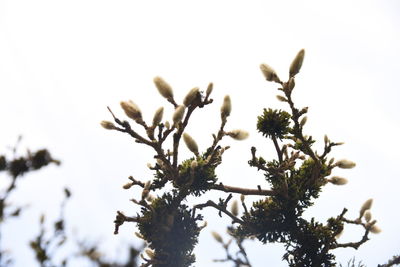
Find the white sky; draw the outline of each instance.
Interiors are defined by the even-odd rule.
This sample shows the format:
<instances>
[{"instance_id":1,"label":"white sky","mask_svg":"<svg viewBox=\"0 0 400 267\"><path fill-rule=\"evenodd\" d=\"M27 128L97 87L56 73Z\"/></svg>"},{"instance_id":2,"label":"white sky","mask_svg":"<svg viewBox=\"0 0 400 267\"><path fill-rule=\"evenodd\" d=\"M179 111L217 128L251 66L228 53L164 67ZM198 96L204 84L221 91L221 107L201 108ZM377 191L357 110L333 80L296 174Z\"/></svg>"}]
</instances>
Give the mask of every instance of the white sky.
<instances>
[{"instance_id":1,"label":"white sky","mask_svg":"<svg viewBox=\"0 0 400 267\"><path fill-rule=\"evenodd\" d=\"M345 141L346 145L335 150L336 158L347 158L357 162L357 168L335 173L349 178L349 184L343 187L326 186L318 204L306 214L323 220L330 216L336 216L346 206L349 210L348 215L355 217L362 203L372 196L375 200L372 212L383 232L372 236L370 241L358 250L337 251L338 259L342 264L354 255L369 266L376 266L400 251L397 206L400 200L398 192L400 173L397 167L399 158L400 110L397 74L400 69L400 3L396 1L139 1L14 1L1 0L0 5L0 116L2 124L0 148L12 145L19 134L25 136L22 148L46 147L64 163L60 168L52 167L26 177L15 195L15 202L32 204L21 220L8 225L5 241L18 257L16 266L33 266L31 251L22 247L38 231L37 220L39 212L47 211L56 216L63 185L68 184L75 195L67 209L70 226L77 230L77 236L88 236L91 241L101 238L102 246L116 256L132 238L133 227L124 225L119 236L112 235L115 210L122 210L133 213L135 209L128 201L136 193L123 191L121 187L130 175L145 180L152 176L146 169L146 163L151 162L152 152L120 134L100 129L99 121L111 118L106 109L107 104L120 116L119 101L131 99L141 107L146 119L150 121L155 110L162 105L166 108L166 116L171 116L172 108L159 95L152 82L154 76L161 75L173 86L178 100L183 98L187 91L197 85L204 90L209 82L214 82L214 103L194 116L188 131L204 150L211 141L211 133L217 132L220 105L225 94L230 94L234 109L228 127L247 129L252 136L244 142L224 141L233 148L227 152L224 163L218 170L223 183L253 187L263 182L262 175L249 168L246 162L250 157L249 147L256 145L267 159L275 156L269 145L255 130L256 117L264 107L286 107L275 99L275 86L264 81L258 67L260 63L269 63L283 79L287 78L288 66L299 49L306 48L306 56L302 71L298 76L294 96L298 106L310 106L306 131L321 140L326 133L333 141ZM200 244L196 250L199 266L223 266L209 261L223 256L223 251L210 237L209 230L223 231L224 227L212 212L207 212L209 226L201 235ZM286 266L280 261L283 250L276 246L259 246L254 242L247 245L254 266ZM362 232L346 230L342 240L358 241ZM217 200L218 194L208 196Z\"/></svg>"}]
</instances>

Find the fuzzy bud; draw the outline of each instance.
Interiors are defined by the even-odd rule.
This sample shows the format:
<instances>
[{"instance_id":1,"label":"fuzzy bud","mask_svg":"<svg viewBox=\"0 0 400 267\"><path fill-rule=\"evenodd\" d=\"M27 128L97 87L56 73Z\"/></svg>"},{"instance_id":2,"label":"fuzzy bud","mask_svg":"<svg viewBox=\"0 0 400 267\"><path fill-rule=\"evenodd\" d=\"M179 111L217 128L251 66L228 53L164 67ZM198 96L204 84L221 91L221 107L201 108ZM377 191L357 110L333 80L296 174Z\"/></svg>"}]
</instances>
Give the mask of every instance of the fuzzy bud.
<instances>
[{"instance_id":1,"label":"fuzzy bud","mask_svg":"<svg viewBox=\"0 0 400 267\"><path fill-rule=\"evenodd\" d=\"M371 208L373 201L372 197L371 199L368 199L362 206L360 210L360 219L364 214L365 212Z\"/></svg>"},{"instance_id":2,"label":"fuzzy bud","mask_svg":"<svg viewBox=\"0 0 400 267\"><path fill-rule=\"evenodd\" d=\"M164 80L160 77L155 77L153 80L159 92L164 98L168 99L172 99L173 97L173 91L171 86Z\"/></svg>"},{"instance_id":3,"label":"fuzzy bud","mask_svg":"<svg viewBox=\"0 0 400 267\"><path fill-rule=\"evenodd\" d=\"M241 194L240 197L241 202L244 202L245 198L245 195Z\"/></svg>"},{"instance_id":4,"label":"fuzzy bud","mask_svg":"<svg viewBox=\"0 0 400 267\"><path fill-rule=\"evenodd\" d=\"M170 129L170 125L169 121L166 121L164 125L165 125L166 129Z\"/></svg>"},{"instance_id":5,"label":"fuzzy bud","mask_svg":"<svg viewBox=\"0 0 400 267\"><path fill-rule=\"evenodd\" d=\"M294 88L295 86L295 80L292 76L289 80L288 87L291 92Z\"/></svg>"},{"instance_id":6,"label":"fuzzy bud","mask_svg":"<svg viewBox=\"0 0 400 267\"><path fill-rule=\"evenodd\" d=\"M192 89L191 89L185 97L183 101L184 105L187 107L198 97L199 93L199 89L200 88L196 87Z\"/></svg>"},{"instance_id":7,"label":"fuzzy bud","mask_svg":"<svg viewBox=\"0 0 400 267\"><path fill-rule=\"evenodd\" d=\"M231 105L231 100L229 95L226 95L224 98L223 104L221 108L221 117L223 120L227 118L230 115L232 106Z\"/></svg>"},{"instance_id":8,"label":"fuzzy bud","mask_svg":"<svg viewBox=\"0 0 400 267\"><path fill-rule=\"evenodd\" d=\"M140 122L142 122L142 116L141 112L139 108L133 101L129 100L128 102L122 101L120 103L121 106L124 111L128 117L139 123Z\"/></svg>"},{"instance_id":9,"label":"fuzzy bud","mask_svg":"<svg viewBox=\"0 0 400 267\"><path fill-rule=\"evenodd\" d=\"M206 95L208 96L212 93L213 89L213 83L209 83L209 84L206 91Z\"/></svg>"},{"instance_id":10,"label":"fuzzy bud","mask_svg":"<svg viewBox=\"0 0 400 267\"><path fill-rule=\"evenodd\" d=\"M329 139L327 135L324 135L324 142L326 145L329 141Z\"/></svg>"},{"instance_id":11,"label":"fuzzy bud","mask_svg":"<svg viewBox=\"0 0 400 267\"><path fill-rule=\"evenodd\" d=\"M196 155L198 155L198 146L194 139L188 134L187 133L183 133L183 138L185 143L189 150L195 154Z\"/></svg>"},{"instance_id":12,"label":"fuzzy bud","mask_svg":"<svg viewBox=\"0 0 400 267\"><path fill-rule=\"evenodd\" d=\"M235 199L232 203L231 208L231 213L235 216L237 216L239 212L238 203Z\"/></svg>"},{"instance_id":13,"label":"fuzzy bud","mask_svg":"<svg viewBox=\"0 0 400 267\"><path fill-rule=\"evenodd\" d=\"M307 116L305 116L301 119L300 124L302 126L304 126L306 124L307 120Z\"/></svg>"},{"instance_id":14,"label":"fuzzy bud","mask_svg":"<svg viewBox=\"0 0 400 267\"><path fill-rule=\"evenodd\" d=\"M181 105L179 106L175 109L175 111L173 115L173 121L176 126L183 118L185 111L185 106Z\"/></svg>"},{"instance_id":15,"label":"fuzzy bud","mask_svg":"<svg viewBox=\"0 0 400 267\"><path fill-rule=\"evenodd\" d=\"M276 97L279 101L283 102L287 102L287 98L285 98L285 97L280 95L276 95Z\"/></svg>"},{"instance_id":16,"label":"fuzzy bud","mask_svg":"<svg viewBox=\"0 0 400 267\"><path fill-rule=\"evenodd\" d=\"M243 130L237 129L238 130L234 130L226 133L227 135L236 140L242 140L246 139L249 135L249 133Z\"/></svg>"},{"instance_id":17,"label":"fuzzy bud","mask_svg":"<svg viewBox=\"0 0 400 267\"><path fill-rule=\"evenodd\" d=\"M145 251L147 255L150 259L153 259L155 255L154 251L150 249L146 249Z\"/></svg>"},{"instance_id":18,"label":"fuzzy bud","mask_svg":"<svg viewBox=\"0 0 400 267\"><path fill-rule=\"evenodd\" d=\"M279 83L281 82L277 74L274 69L269 66L270 65L265 64L261 64L260 67L260 69L262 72L267 81L273 81Z\"/></svg>"},{"instance_id":19,"label":"fuzzy bud","mask_svg":"<svg viewBox=\"0 0 400 267\"><path fill-rule=\"evenodd\" d=\"M374 226L373 224L369 230L371 233L378 234L382 231L379 227L374 224Z\"/></svg>"},{"instance_id":20,"label":"fuzzy bud","mask_svg":"<svg viewBox=\"0 0 400 267\"><path fill-rule=\"evenodd\" d=\"M133 185L134 184L130 182L130 183L125 184L123 187L123 189L130 189Z\"/></svg>"},{"instance_id":21,"label":"fuzzy bud","mask_svg":"<svg viewBox=\"0 0 400 267\"><path fill-rule=\"evenodd\" d=\"M331 177L329 180L328 178L328 182L329 182L335 185L343 185L347 184L348 180L345 178L340 177L336 176Z\"/></svg>"},{"instance_id":22,"label":"fuzzy bud","mask_svg":"<svg viewBox=\"0 0 400 267\"><path fill-rule=\"evenodd\" d=\"M295 58L292 62L290 66L289 76L292 77L294 77L300 70L302 66L304 58L305 52L305 50L303 49L299 51Z\"/></svg>"},{"instance_id":23,"label":"fuzzy bud","mask_svg":"<svg viewBox=\"0 0 400 267\"><path fill-rule=\"evenodd\" d=\"M368 209L366 212L365 210L364 217L366 221L366 222L370 222L372 217L372 215L370 211Z\"/></svg>"},{"instance_id":24,"label":"fuzzy bud","mask_svg":"<svg viewBox=\"0 0 400 267\"><path fill-rule=\"evenodd\" d=\"M164 111L163 107L159 107L161 108L157 109L154 115L153 120L153 124L151 124L155 127L162 121L163 115L163 109Z\"/></svg>"},{"instance_id":25,"label":"fuzzy bud","mask_svg":"<svg viewBox=\"0 0 400 267\"><path fill-rule=\"evenodd\" d=\"M212 235L217 242L222 243L223 243L223 239L222 239L221 235L214 231L212 231Z\"/></svg>"},{"instance_id":26,"label":"fuzzy bud","mask_svg":"<svg viewBox=\"0 0 400 267\"><path fill-rule=\"evenodd\" d=\"M191 169L193 170L197 168L198 164L199 163L195 160L194 159L191 163Z\"/></svg>"},{"instance_id":27,"label":"fuzzy bud","mask_svg":"<svg viewBox=\"0 0 400 267\"><path fill-rule=\"evenodd\" d=\"M103 121L102 120L101 125L104 129L111 130L116 129L116 127L112 122L108 121Z\"/></svg>"},{"instance_id":28,"label":"fuzzy bud","mask_svg":"<svg viewBox=\"0 0 400 267\"><path fill-rule=\"evenodd\" d=\"M353 162L348 160L343 159L345 160L339 160L336 164L339 168L346 169L350 169L355 167L357 165Z\"/></svg>"}]
</instances>

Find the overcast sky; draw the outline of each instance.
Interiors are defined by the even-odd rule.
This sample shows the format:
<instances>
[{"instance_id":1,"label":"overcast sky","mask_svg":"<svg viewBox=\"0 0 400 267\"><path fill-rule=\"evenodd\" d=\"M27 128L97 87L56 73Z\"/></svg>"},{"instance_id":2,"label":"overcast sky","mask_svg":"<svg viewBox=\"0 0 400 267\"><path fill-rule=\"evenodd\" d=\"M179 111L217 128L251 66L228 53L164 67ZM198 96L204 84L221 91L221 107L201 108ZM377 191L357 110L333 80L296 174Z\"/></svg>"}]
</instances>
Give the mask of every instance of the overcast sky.
<instances>
[{"instance_id":1,"label":"overcast sky","mask_svg":"<svg viewBox=\"0 0 400 267\"><path fill-rule=\"evenodd\" d=\"M51 167L22 179L14 198L15 203L30 204L30 208L19 221L8 224L2 246L11 248L17 257L16 266L32 266L33 255L25 245L38 230L37 219L40 212L47 211L54 217L62 197L62 185L69 185L74 195L67 209L69 225L77 237L99 242L112 256L118 257L133 237L134 227L123 225L120 236L112 236L113 220L117 209L133 215L136 210L128 201L140 191L123 191L121 187L130 175L145 181L152 176L145 164L152 161L151 151L119 133L106 131L99 126L99 121L112 119L106 109L107 104L121 117L119 101L131 99L141 107L145 119L150 120L158 107L165 106L165 117L171 116L172 108L158 93L152 82L153 77L160 75L173 86L179 102L192 87L198 86L204 90L209 82L214 82L213 104L195 114L188 130L203 150L211 143L211 133L218 131L219 109L225 94L231 95L233 109L227 129L243 128L251 133L246 141L225 140L224 144L232 146L218 172L220 180L227 184L254 187L258 184L265 186L262 175L247 167L251 146L257 146L265 159L276 157L267 140L259 136L255 128L256 118L264 107L287 108L276 100L276 86L265 81L259 70L260 63L268 63L286 80L291 59L301 48L306 50L305 62L296 82L294 99L298 106L310 106L306 132L321 141L325 133L334 141L345 141L345 145L334 151L335 158L347 158L357 163L356 169L335 172L350 179L345 187L326 186L317 205L306 213L321 220L340 213L344 207L349 208L348 217L356 217L363 202L372 197L375 201L371 212L383 231L357 250L337 250L338 260L343 263L354 256L369 266L375 266L400 253L398 215L400 176L399 168L400 100L398 76L400 68L400 2L395 0L369 1L101 1L78 0L62 1L36 1L0 0L0 113L1 119L0 146L2 151L14 144L18 135L24 136L20 149L46 147L64 163L59 167ZM225 231L214 212L207 212L209 225L202 234L196 252L199 266L221 266L210 261L223 255L223 250L210 237L210 230ZM256 241L247 244L253 266L286 266L281 261L283 248L271 245L259 246ZM340 241L359 241L363 232L349 227ZM209 198L217 199L218 194L211 194ZM181 155L189 155L183 147Z\"/></svg>"}]
</instances>

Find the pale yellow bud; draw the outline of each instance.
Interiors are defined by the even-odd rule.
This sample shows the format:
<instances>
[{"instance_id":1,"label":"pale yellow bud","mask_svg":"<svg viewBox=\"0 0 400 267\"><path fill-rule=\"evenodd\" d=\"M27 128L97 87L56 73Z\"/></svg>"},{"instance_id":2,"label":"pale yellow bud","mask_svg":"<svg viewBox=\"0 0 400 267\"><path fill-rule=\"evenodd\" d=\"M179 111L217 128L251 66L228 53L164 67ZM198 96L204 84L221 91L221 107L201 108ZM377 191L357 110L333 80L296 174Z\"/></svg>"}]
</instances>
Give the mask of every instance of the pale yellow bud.
<instances>
[{"instance_id":1,"label":"pale yellow bud","mask_svg":"<svg viewBox=\"0 0 400 267\"><path fill-rule=\"evenodd\" d=\"M206 95L208 96L212 93L213 89L213 83L209 83L209 84L206 91Z\"/></svg>"},{"instance_id":2,"label":"pale yellow bud","mask_svg":"<svg viewBox=\"0 0 400 267\"><path fill-rule=\"evenodd\" d=\"M305 52L305 50L303 49L299 51L295 58L292 62L291 64L289 73L290 77L292 77L296 75L300 70L303 63Z\"/></svg>"},{"instance_id":3,"label":"pale yellow bud","mask_svg":"<svg viewBox=\"0 0 400 267\"><path fill-rule=\"evenodd\" d=\"M170 128L170 124L169 121L166 121L165 124L166 129L169 129Z\"/></svg>"},{"instance_id":4,"label":"pale yellow bud","mask_svg":"<svg viewBox=\"0 0 400 267\"><path fill-rule=\"evenodd\" d=\"M152 259L153 259L155 255L154 251L150 249L146 249L145 251L149 258Z\"/></svg>"},{"instance_id":5,"label":"pale yellow bud","mask_svg":"<svg viewBox=\"0 0 400 267\"><path fill-rule=\"evenodd\" d=\"M372 215L370 211L368 209L366 212L365 210L364 217L366 221L366 222L370 222L372 217Z\"/></svg>"},{"instance_id":6,"label":"pale yellow bud","mask_svg":"<svg viewBox=\"0 0 400 267\"><path fill-rule=\"evenodd\" d=\"M235 216L237 216L239 212L238 202L235 200L232 202L231 209L231 213Z\"/></svg>"},{"instance_id":7,"label":"pale yellow bud","mask_svg":"<svg viewBox=\"0 0 400 267\"><path fill-rule=\"evenodd\" d=\"M373 201L372 197L371 199L368 199L362 206L360 210L360 218L364 215L365 211L369 210L371 208Z\"/></svg>"},{"instance_id":8,"label":"pale yellow bud","mask_svg":"<svg viewBox=\"0 0 400 267\"><path fill-rule=\"evenodd\" d=\"M382 231L379 227L374 224L370 229L370 232L376 234L380 233Z\"/></svg>"},{"instance_id":9,"label":"pale yellow bud","mask_svg":"<svg viewBox=\"0 0 400 267\"><path fill-rule=\"evenodd\" d=\"M270 65L265 64L261 64L260 66L260 70L261 70L265 78L269 81L273 81L279 83L281 82L277 74L274 69L269 66Z\"/></svg>"},{"instance_id":10,"label":"pale yellow bud","mask_svg":"<svg viewBox=\"0 0 400 267\"><path fill-rule=\"evenodd\" d=\"M243 130L237 129L238 130L234 130L227 133L226 134L232 138L236 140L242 140L246 139L249 135L249 133Z\"/></svg>"},{"instance_id":11,"label":"pale yellow bud","mask_svg":"<svg viewBox=\"0 0 400 267\"><path fill-rule=\"evenodd\" d=\"M123 188L124 189L130 189L133 185L133 183L128 183L124 185Z\"/></svg>"},{"instance_id":12,"label":"pale yellow bud","mask_svg":"<svg viewBox=\"0 0 400 267\"><path fill-rule=\"evenodd\" d=\"M348 169L354 168L357 165L353 162L345 159L341 160L339 160L336 164L339 168Z\"/></svg>"},{"instance_id":13,"label":"pale yellow bud","mask_svg":"<svg viewBox=\"0 0 400 267\"><path fill-rule=\"evenodd\" d=\"M329 141L329 139L327 135L324 135L324 143L326 143L326 145Z\"/></svg>"},{"instance_id":14,"label":"pale yellow bud","mask_svg":"<svg viewBox=\"0 0 400 267\"><path fill-rule=\"evenodd\" d=\"M112 122L108 121L103 121L102 120L101 125L104 129L111 130L116 129L116 127Z\"/></svg>"},{"instance_id":15,"label":"pale yellow bud","mask_svg":"<svg viewBox=\"0 0 400 267\"><path fill-rule=\"evenodd\" d=\"M194 139L188 134L186 133L184 133L183 136L184 141L189 150L195 154L196 155L198 155L198 146Z\"/></svg>"},{"instance_id":16,"label":"pale yellow bud","mask_svg":"<svg viewBox=\"0 0 400 267\"><path fill-rule=\"evenodd\" d=\"M221 236L217 232L213 231L212 230L212 235L217 242L222 243L223 243L223 240Z\"/></svg>"},{"instance_id":17,"label":"pale yellow bud","mask_svg":"<svg viewBox=\"0 0 400 267\"><path fill-rule=\"evenodd\" d=\"M142 122L142 116L141 112L139 108L133 101L129 100L128 102L122 101L120 103L121 106L124 111L128 117L132 119L137 122Z\"/></svg>"},{"instance_id":18,"label":"pale yellow bud","mask_svg":"<svg viewBox=\"0 0 400 267\"><path fill-rule=\"evenodd\" d=\"M283 102L287 102L287 100L284 96L278 95L276 95L276 97L279 101Z\"/></svg>"},{"instance_id":19,"label":"pale yellow bud","mask_svg":"<svg viewBox=\"0 0 400 267\"><path fill-rule=\"evenodd\" d=\"M302 126L304 126L306 124L307 120L307 116L305 116L301 119L300 124Z\"/></svg>"},{"instance_id":20,"label":"pale yellow bud","mask_svg":"<svg viewBox=\"0 0 400 267\"><path fill-rule=\"evenodd\" d=\"M169 99L173 98L173 91L171 86L164 80L160 77L155 77L154 80L153 80L157 88L160 93L164 98Z\"/></svg>"},{"instance_id":21,"label":"pale yellow bud","mask_svg":"<svg viewBox=\"0 0 400 267\"><path fill-rule=\"evenodd\" d=\"M241 202L244 202L245 198L245 195L241 194L240 197Z\"/></svg>"},{"instance_id":22,"label":"pale yellow bud","mask_svg":"<svg viewBox=\"0 0 400 267\"><path fill-rule=\"evenodd\" d=\"M188 107L199 95L199 89L200 88L196 87L192 89L191 89L185 97L183 102L186 107Z\"/></svg>"},{"instance_id":23,"label":"pale yellow bud","mask_svg":"<svg viewBox=\"0 0 400 267\"><path fill-rule=\"evenodd\" d=\"M230 115L232 106L231 105L231 100L229 95L226 95L224 98L223 104L221 108L221 117L223 120L227 118Z\"/></svg>"},{"instance_id":24,"label":"pale yellow bud","mask_svg":"<svg viewBox=\"0 0 400 267\"><path fill-rule=\"evenodd\" d=\"M164 111L163 107L159 107L161 108L157 109L154 115L153 120L153 125L154 127L158 125L161 121L163 117L163 109Z\"/></svg>"},{"instance_id":25,"label":"pale yellow bud","mask_svg":"<svg viewBox=\"0 0 400 267\"><path fill-rule=\"evenodd\" d=\"M335 185L343 185L347 184L348 180L346 178L335 176L334 176L329 179L327 180L331 183Z\"/></svg>"},{"instance_id":26,"label":"pale yellow bud","mask_svg":"<svg viewBox=\"0 0 400 267\"><path fill-rule=\"evenodd\" d=\"M175 111L173 115L173 121L176 126L183 118L185 111L185 106L181 105L179 106L175 109Z\"/></svg>"},{"instance_id":27,"label":"pale yellow bud","mask_svg":"<svg viewBox=\"0 0 400 267\"><path fill-rule=\"evenodd\" d=\"M295 80L292 76L289 80L289 82L288 86L290 91L294 89L295 85Z\"/></svg>"},{"instance_id":28,"label":"pale yellow bud","mask_svg":"<svg viewBox=\"0 0 400 267\"><path fill-rule=\"evenodd\" d=\"M191 163L191 169L193 170L197 168L198 164L199 163L195 160L194 159Z\"/></svg>"}]
</instances>

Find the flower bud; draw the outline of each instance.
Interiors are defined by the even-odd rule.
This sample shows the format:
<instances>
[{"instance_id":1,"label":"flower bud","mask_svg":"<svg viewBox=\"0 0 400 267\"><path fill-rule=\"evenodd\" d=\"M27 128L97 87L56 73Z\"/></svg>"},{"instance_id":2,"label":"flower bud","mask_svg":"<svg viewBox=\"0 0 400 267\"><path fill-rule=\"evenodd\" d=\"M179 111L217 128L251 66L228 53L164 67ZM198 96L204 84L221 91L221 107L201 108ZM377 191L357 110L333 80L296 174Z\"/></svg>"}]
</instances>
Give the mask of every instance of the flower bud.
<instances>
[{"instance_id":1,"label":"flower bud","mask_svg":"<svg viewBox=\"0 0 400 267\"><path fill-rule=\"evenodd\" d=\"M379 227L374 224L370 229L369 229L371 233L377 234L381 232L382 231Z\"/></svg>"},{"instance_id":2,"label":"flower bud","mask_svg":"<svg viewBox=\"0 0 400 267\"><path fill-rule=\"evenodd\" d=\"M223 240L221 236L217 232L213 231L212 230L212 235L217 242L222 243L223 243Z\"/></svg>"},{"instance_id":3,"label":"flower bud","mask_svg":"<svg viewBox=\"0 0 400 267\"><path fill-rule=\"evenodd\" d=\"M206 95L208 96L212 93L213 89L213 83L209 83L209 84L206 91Z\"/></svg>"},{"instance_id":4,"label":"flower bud","mask_svg":"<svg viewBox=\"0 0 400 267\"><path fill-rule=\"evenodd\" d=\"M284 96L278 95L276 95L276 97L279 101L283 102L287 102L287 100Z\"/></svg>"},{"instance_id":5,"label":"flower bud","mask_svg":"<svg viewBox=\"0 0 400 267\"><path fill-rule=\"evenodd\" d=\"M301 119L300 124L302 126L304 126L306 124L307 120L307 116L305 116Z\"/></svg>"},{"instance_id":6,"label":"flower bud","mask_svg":"<svg viewBox=\"0 0 400 267\"><path fill-rule=\"evenodd\" d=\"M249 133L243 130L237 129L238 130L234 130L227 133L226 134L232 138L236 140L242 140L246 139L249 135Z\"/></svg>"},{"instance_id":7,"label":"flower bud","mask_svg":"<svg viewBox=\"0 0 400 267\"><path fill-rule=\"evenodd\" d=\"M129 100L128 102L122 101L120 103L121 106L124 111L128 117L139 123L140 122L142 122L142 116L141 112L139 108L133 101Z\"/></svg>"},{"instance_id":8,"label":"flower bud","mask_svg":"<svg viewBox=\"0 0 400 267\"><path fill-rule=\"evenodd\" d=\"M186 107L188 107L196 98L199 94L199 89L200 88L196 87L192 89L191 89L185 97L183 102Z\"/></svg>"},{"instance_id":9,"label":"flower bud","mask_svg":"<svg viewBox=\"0 0 400 267\"><path fill-rule=\"evenodd\" d=\"M221 117L223 120L227 118L230 115L232 106L231 105L231 100L229 95L226 95L224 98L223 104L221 108Z\"/></svg>"},{"instance_id":10,"label":"flower bud","mask_svg":"<svg viewBox=\"0 0 400 267\"><path fill-rule=\"evenodd\" d=\"M164 80L160 77L156 76L153 80L159 92L164 98L169 99L173 98L173 91L171 86Z\"/></svg>"},{"instance_id":11,"label":"flower bud","mask_svg":"<svg viewBox=\"0 0 400 267\"><path fill-rule=\"evenodd\" d=\"M289 80L289 82L288 87L291 92L294 88L295 86L295 80L292 76Z\"/></svg>"},{"instance_id":12,"label":"flower bud","mask_svg":"<svg viewBox=\"0 0 400 267\"><path fill-rule=\"evenodd\" d=\"M175 109L175 111L173 115L173 121L176 126L183 118L185 111L185 106L181 105L179 106Z\"/></svg>"},{"instance_id":13,"label":"flower bud","mask_svg":"<svg viewBox=\"0 0 400 267\"><path fill-rule=\"evenodd\" d=\"M366 221L366 222L370 222L372 217L372 215L370 211L368 209L366 212L365 210L364 217Z\"/></svg>"},{"instance_id":14,"label":"flower bud","mask_svg":"<svg viewBox=\"0 0 400 267\"><path fill-rule=\"evenodd\" d=\"M154 115L153 120L153 124L151 124L155 127L160 123L163 117L163 109L164 111L163 107L159 107L161 108L157 109Z\"/></svg>"},{"instance_id":15,"label":"flower bud","mask_svg":"<svg viewBox=\"0 0 400 267\"><path fill-rule=\"evenodd\" d=\"M123 189L130 189L133 185L134 184L130 182L130 183L125 184L123 187Z\"/></svg>"},{"instance_id":16,"label":"flower bud","mask_svg":"<svg viewBox=\"0 0 400 267\"><path fill-rule=\"evenodd\" d=\"M261 64L260 67L260 69L262 72L267 81L273 81L279 83L281 82L279 78L274 69L269 66L270 65L265 64Z\"/></svg>"},{"instance_id":17,"label":"flower bud","mask_svg":"<svg viewBox=\"0 0 400 267\"><path fill-rule=\"evenodd\" d=\"M303 63L305 52L305 50L303 49L299 51L295 58L292 62L290 66L289 76L292 77L294 77L300 70Z\"/></svg>"},{"instance_id":18,"label":"flower bud","mask_svg":"<svg viewBox=\"0 0 400 267\"><path fill-rule=\"evenodd\" d=\"M232 203L231 208L231 213L235 216L239 215L238 214L239 209L238 207L238 203L235 199Z\"/></svg>"},{"instance_id":19,"label":"flower bud","mask_svg":"<svg viewBox=\"0 0 400 267\"><path fill-rule=\"evenodd\" d=\"M149 258L152 259L153 259L155 255L154 251L150 249L146 249L145 251Z\"/></svg>"},{"instance_id":20,"label":"flower bud","mask_svg":"<svg viewBox=\"0 0 400 267\"><path fill-rule=\"evenodd\" d=\"M170 129L170 125L169 121L166 121L164 125L165 125L166 129Z\"/></svg>"},{"instance_id":21,"label":"flower bud","mask_svg":"<svg viewBox=\"0 0 400 267\"><path fill-rule=\"evenodd\" d=\"M343 159L345 160L339 160L336 164L339 168L346 169L350 169L355 167L357 165L353 162L348 160Z\"/></svg>"},{"instance_id":22,"label":"flower bud","mask_svg":"<svg viewBox=\"0 0 400 267\"><path fill-rule=\"evenodd\" d=\"M194 139L188 134L187 133L183 133L183 138L185 143L189 150L195 154L196 155L198 155L198 146Z\"/></svg>"},{"instance_id":23,"label":"flower bud","mask_svg":"<svg viewBox=\"0 0 400 267\"><path fill-rule=\"evenodd\" d=\"M243 194L241 194L240 197L241 202L244 202L245 198L245 195Z\"/></svg>"},{"instance_id":24,"label":"flower bud","mask_svg":"<svg viewBox=\"0 0 400 267\"><path fill-rule=\"evenodd\" d=\"M103 121L102 120L101 125L104 129L111 130L116 129L116 127L112 122L108 121Z\"/></svg>"},{"instance_id":25,"label":"flower bud","mask_svg":"<svg viewBox=\"0 0 400 267\"><path fill-rule=\"evenodd\" d=\"M326 145L329 141L329 139L327 135L324 135L324 142Z\"/></svg>"},{"instance_id":26,"label":"flower bud","mask_svg":"<svg viewBox=\"0 0 400 267\"><path fill-rule=\"evenodd\" d=\"M360 210L360 219L364 214L365 212L371 208L373 201L372 197L371 199L368 199L362 206Z\"/></svg>"},{"instance_id":27,"label":"flower bud","mask_svg":"<svg viewBox=\"0 0 400 267\"><path fill-rule=\"evenodd\" d=\"M340 177L336 176L331 177L329 180L328 178L328 182L329 182L335 185L342 185L347 184L348 180L345 178Z\"/></svg>"}]
</instances>

